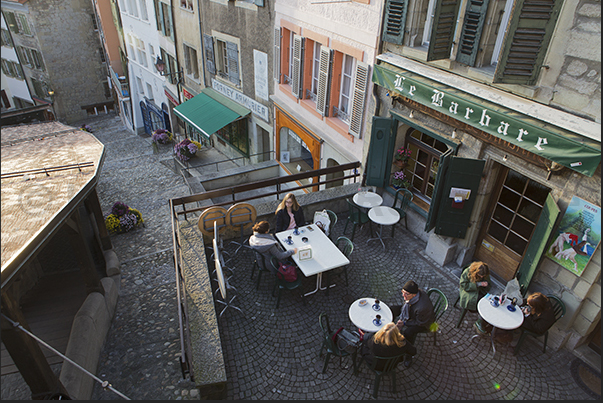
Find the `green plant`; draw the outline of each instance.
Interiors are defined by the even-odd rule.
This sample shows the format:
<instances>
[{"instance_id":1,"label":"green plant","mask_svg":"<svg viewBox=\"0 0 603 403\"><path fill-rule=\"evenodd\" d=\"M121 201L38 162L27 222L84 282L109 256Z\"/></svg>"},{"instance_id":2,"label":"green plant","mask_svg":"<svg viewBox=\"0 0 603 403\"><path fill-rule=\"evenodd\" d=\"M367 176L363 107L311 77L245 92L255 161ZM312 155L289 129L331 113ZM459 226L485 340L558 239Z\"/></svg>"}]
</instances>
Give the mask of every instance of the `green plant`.
<instances>
[{"instance_id":1,"label":"green plant","mask_svg":"<svg viewBox=\"0 0 603 403\"><path fill-rule=\"evenodd\" d=\"M410 186L410 182L407 178L403 171L398 171L393 174L392 181L392 185L396 187L402 187L407 188Z\"/></svg>"},{"instance_id":2,"label":"green plant","mask_svg":"<svg viewBox=\"0 0 603 403\"><path fill-rule=\"evenodd\" d=\"M406 162L410 157L412 153L412 150L402 147L395 151L394 159L397 161L401 161Z\"/></svg>"}]
</instances>

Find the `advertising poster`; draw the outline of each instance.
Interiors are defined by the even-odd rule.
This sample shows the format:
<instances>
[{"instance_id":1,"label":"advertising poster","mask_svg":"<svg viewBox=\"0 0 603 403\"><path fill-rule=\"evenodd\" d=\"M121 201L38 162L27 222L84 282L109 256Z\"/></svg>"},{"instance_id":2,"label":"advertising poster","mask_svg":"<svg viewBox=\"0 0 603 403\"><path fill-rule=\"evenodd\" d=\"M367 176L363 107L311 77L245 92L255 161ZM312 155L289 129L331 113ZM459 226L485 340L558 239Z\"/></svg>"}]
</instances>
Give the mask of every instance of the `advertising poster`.
<instances>
[{"instance_id":1,"label":"advertising poster","mask_svg":"<svg viewBox=\"0 0 603 403\"><path fill-rule=\"evenodd\" d=\"M567 208L558 228L557 235L547 249L545 255L549 258L575 274L580 276L600 243L601 237L601 207L594 205L575 196L574 196Z\"/></svg>"}]
</instances>

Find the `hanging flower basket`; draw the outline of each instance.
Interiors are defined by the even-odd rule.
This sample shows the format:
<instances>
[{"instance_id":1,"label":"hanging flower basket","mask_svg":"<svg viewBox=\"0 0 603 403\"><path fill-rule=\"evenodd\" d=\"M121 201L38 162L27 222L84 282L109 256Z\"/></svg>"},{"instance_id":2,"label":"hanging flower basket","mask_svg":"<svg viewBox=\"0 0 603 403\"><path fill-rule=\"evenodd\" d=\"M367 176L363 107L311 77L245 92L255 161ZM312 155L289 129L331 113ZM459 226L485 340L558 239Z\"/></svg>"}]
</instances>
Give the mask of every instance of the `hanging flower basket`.
<instances>
[{"instance_id":1,"label":"hanging flower basket","mask_svg":"<svg viewBox=\"0 0 603 403\"><path fill-rule=\"evenodd\" d=\"M189 160L196 155L199 148L195 143L188 139L185 139L175 145L174 150L177 158L181 161L185 162Z\"/></svg>"},{"instance_id":2,"label":"hanging flower basket","mask_svg":"<svg viewBox=\"0 0 603 403\"><path fill-rule=\"evenodd\" d=\"M131 208L122 202L118 201L113 206L110 214L105 219L105 224L108 231L114 233L122 233L127 232L140 226L144 226L144 221L140 212L136 209Z\"/></svg>"}]
</instances>

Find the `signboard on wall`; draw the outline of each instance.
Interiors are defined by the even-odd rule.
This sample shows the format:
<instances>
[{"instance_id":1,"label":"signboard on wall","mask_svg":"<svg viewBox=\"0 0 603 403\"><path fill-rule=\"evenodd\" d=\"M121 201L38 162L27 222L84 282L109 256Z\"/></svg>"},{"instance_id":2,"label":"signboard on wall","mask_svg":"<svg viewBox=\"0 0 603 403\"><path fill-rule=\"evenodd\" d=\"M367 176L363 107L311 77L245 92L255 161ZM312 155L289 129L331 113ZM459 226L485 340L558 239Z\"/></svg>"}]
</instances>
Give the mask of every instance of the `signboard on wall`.
<instances>
[{"instance_id":1,"label":"signboard on wall","mask_svg":"<svg viewBox=\"0 0 603 403\"><path fill-rule=\"evenodd\" d=\"M570 202L560 223L557 235L548 247L545 255L549 258L573 273L580 276L591 259L601 240L601 207L594 205L575 196L574 196Z\"/></svg>"},{"instance_id":2,"label":"signboard on wall","mask_svg":"<svg viewBox=\"0 0 603 403\"><path fill-rule=\"evenodd\" d=\"M269 112L268 107L254 100L240 92L225 84L215 79L212 79L212 88L227 97L238 103L251 111L255 115L261 118L267 122L269 122Z\"/></svg>"},{"instance_id":3,"label":"signboard on wall","mask_svg":"<svg viewBox=\"0 0 603 403\"><path fill-rule=\"evenodd\" d=\"M268 95L268 61L267 54L254 49L254 75L255 93L256 97L267 101L269 100Z\"/></svg>"}]
</instances>

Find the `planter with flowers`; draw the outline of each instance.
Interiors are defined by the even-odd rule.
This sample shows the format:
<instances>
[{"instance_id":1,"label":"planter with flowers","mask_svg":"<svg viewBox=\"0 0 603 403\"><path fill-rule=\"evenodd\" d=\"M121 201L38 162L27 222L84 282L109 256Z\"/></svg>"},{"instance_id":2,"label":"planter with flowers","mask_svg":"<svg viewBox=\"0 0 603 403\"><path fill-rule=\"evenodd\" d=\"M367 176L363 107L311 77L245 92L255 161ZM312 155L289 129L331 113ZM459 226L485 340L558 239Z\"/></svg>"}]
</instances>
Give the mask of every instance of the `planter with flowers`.
<instances>
[{"instance_id":1,"label":"planter with flowers","mask_svg":"<svg viewBox=\"0 0 603 403\"><path fill-rule=\"evenodd\" d=\"M180 161L185 162L189 160L196 155L199 148L197 144L188 139L185 139L180 142L174 146L174 151L176 156Z\"/></svg>"},{"instance_id":2,"label":"planter with flowers","mask_svg":"<svg viewBox=\"0 0 603 403\"><path fill-rule=\"evenodd\" d=\"M393 174L392 181L392 185L397 189L404 187L402 188L409 188L410 186L410 182L407 178L407 177L403 171L398 171Z\"/></svg>"},{"instance_id":3,"label":"planter with flowers","mask_svg":"<svg viewBox=\"0 0 603 403\"><path fill-rule=\"evenodd\" d=\"M155 130L152 135L151 139L154 152L159 152L159 145L163 145L171 143L173 140L173 135L169 131L160 128Z\"/></svg>"},{"instance_id":4,"label":"planter with flowers","mask_svg":"<svg viewBox=\"0 0 603 403\"><path fill-rule=\"evenodd\" d=\"M107 230L113 233L124 233L140 226L144 226L144 221L140 213L137 209L131 208L121 201L117 201L113 206L109 215L105 219L105 223Z\"/></svg>"},{"instance_id":5,"label":"planter with flowers","mask_svg":"<svg viewBox=\"0 0 603 403\"><path fill-rule=\"evenodd\" d=\"M412 150L402 147L395 151L396 152L394 156L394 164L403 169L404 168L408 165L408 161L412 153Z\"/></svg>"},{"instance_id":6,"label":"planter with flowers","mask_svg":"<svg viewBox=\"0 0 603 403\"><path fill-rule=\"evenodd\" d=\"M81 130L91 133L93 133L92 129L89 125L85 124L82 124L80 127Z\"/></svg>"}]
</instances>

